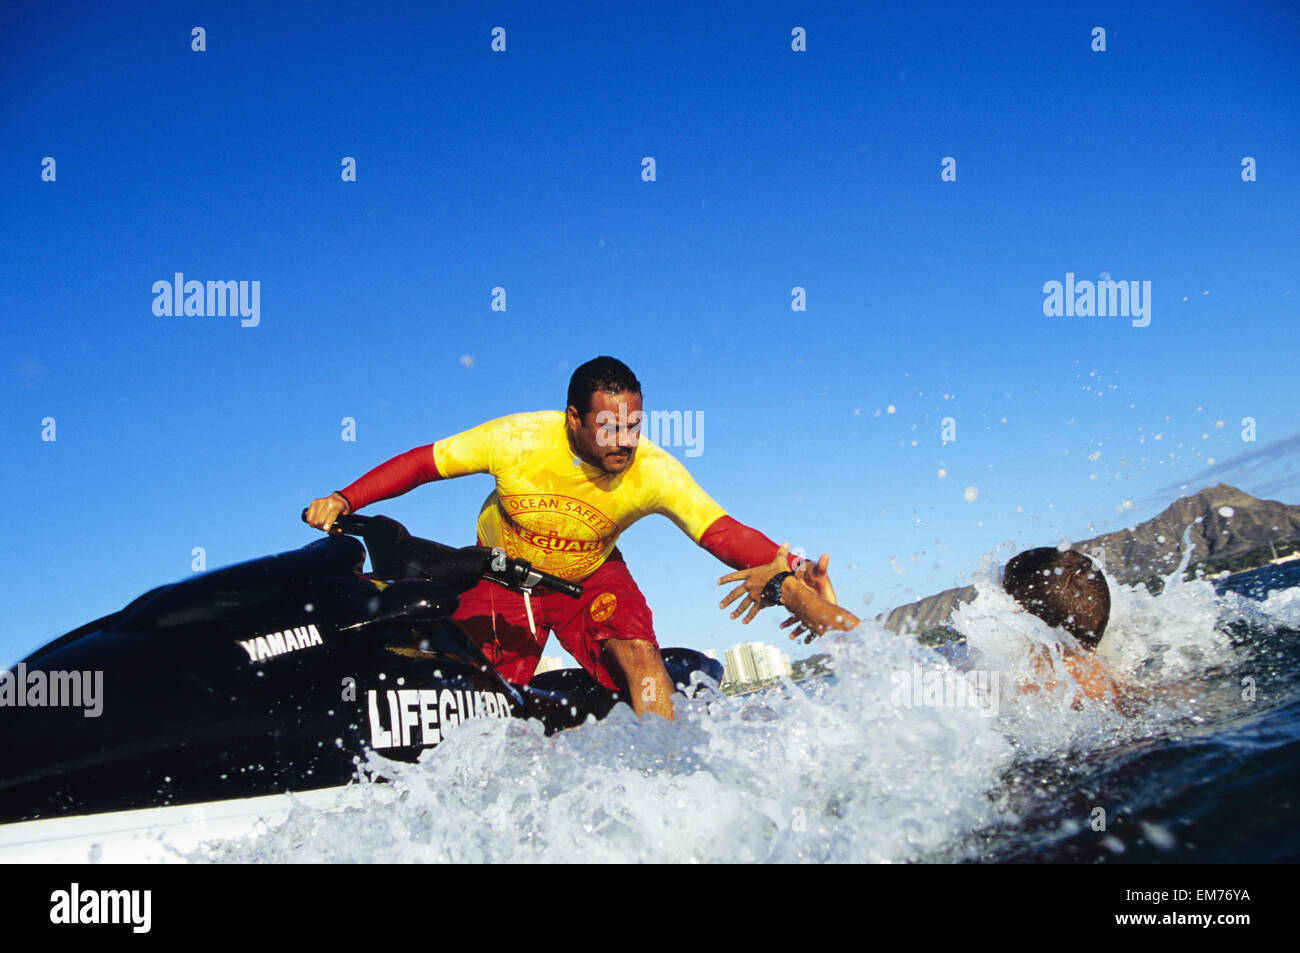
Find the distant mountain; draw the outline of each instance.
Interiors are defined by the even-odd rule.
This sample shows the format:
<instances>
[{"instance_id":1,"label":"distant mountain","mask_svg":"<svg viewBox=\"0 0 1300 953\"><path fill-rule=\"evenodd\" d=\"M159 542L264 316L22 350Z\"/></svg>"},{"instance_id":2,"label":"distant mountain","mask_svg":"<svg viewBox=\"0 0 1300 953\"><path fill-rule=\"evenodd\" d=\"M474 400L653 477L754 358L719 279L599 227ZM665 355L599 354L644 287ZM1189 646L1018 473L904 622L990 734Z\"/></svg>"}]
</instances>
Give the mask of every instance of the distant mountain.
<instances>
[{"instance_id":1,"label":"distant mountain","mask_svg":"<svg viewBox=\"0 0 1300 953\"><path fill-rule=\"evenodd\" d=\"M1109 577L1127 586L1139 582L1160 585L1159 580L1177 568L1184 555L1183 538L1190 525L1190 569L1239 571L1265 564L1271 557L1300 549L1300 507L1258 498L1222 483L1175 501L1159 515L1134 527L1071 544L1071 548L1100 559ZM950 589L897 608L882 618L886 627L898 632L911 619L920 632L943 624L957 605L971 600L976 593L973 586Z\"/></svg>"}]
</instances>

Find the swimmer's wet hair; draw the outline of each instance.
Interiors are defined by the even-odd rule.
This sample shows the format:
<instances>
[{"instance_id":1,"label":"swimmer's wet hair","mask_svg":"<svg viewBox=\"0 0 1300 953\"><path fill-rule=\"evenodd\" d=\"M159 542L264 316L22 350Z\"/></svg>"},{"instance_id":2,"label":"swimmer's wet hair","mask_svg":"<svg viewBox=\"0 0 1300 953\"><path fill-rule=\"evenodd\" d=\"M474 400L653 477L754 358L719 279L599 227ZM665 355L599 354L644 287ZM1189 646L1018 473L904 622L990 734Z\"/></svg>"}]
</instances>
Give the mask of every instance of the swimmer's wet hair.
<instances>
[{"instance_id":1,"label":"swimmer's wet hair","mask_svg":"<svg viewBox=\"0 0 1300 953\"><path fill-rule=\"evenodd\" d=\"M1104 576L1089 557L1074 551L1061 551L1051 546L1024 551L1012 558L1005 568L1003 582L1005 589L1021 606L1053 627L1062 627L1089 649L1095 649L1101 640L1108 622L1110 609L1110 592Z\"/></svg>"}]
</instances>

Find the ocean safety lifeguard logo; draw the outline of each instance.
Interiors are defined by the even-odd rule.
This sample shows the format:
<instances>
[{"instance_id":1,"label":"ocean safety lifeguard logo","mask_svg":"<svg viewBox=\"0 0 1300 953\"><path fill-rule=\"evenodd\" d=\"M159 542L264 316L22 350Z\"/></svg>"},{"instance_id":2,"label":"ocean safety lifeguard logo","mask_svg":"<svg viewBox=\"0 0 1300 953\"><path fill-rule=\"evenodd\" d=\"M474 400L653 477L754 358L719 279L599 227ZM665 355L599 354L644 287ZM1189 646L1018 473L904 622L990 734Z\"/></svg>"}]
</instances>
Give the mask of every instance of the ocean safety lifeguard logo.
<instances>
[{"instance_id":1,"label":"ocean safety lifeguard logo","mask_svg":"<svg viewBox=\"0 0 1300 953\"><path fill-rule=\"evenodd\" d=\"M498 502L507 551L527 559L536 566L569 578L581 578L593 572L603 561L617 534L617 526L614 521L584 502L552 494L528 494L500 497Z\"/></svg>"},{"instance_id":2,"label":"ocean safety lifeguard logo","mask_svg":"<svg viewBox=\"0 0 1300 953\"><path fill-rule=\"evenodd\" d=\"M597 596L590 605L589 612L591 619L596 622L603 622L607 620L613 615L617 605L617 597L614 593L606 592Z\"/></svg>"}]
</instances>

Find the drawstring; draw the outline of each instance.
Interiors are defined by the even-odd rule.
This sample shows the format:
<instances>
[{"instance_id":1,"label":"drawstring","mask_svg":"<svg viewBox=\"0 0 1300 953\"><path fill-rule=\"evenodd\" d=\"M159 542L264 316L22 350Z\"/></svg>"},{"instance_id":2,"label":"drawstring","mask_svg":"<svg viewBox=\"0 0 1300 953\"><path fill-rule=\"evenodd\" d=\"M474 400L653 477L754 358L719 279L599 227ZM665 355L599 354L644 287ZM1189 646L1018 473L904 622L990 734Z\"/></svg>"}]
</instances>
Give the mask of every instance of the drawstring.
<instances>
[{"instance_id":1,"label":"drawstring","mask_svg":"<svg viewBox=\"0 0 1300 953\"><path fill-rule=\"evenodd\" d=\"M497 628L495 606L495 592L489 589L490 613L495 656L495 661L499 663L502 659L502 652Z\"/></svg>"},{"instance_id":2,"label":"drawstring","mask_svg":"<svg viewBox=\"0 0 1300 953\"><path fill-rule=\"evenodd\" d=\"M530 633L536 638L537 632L530 600L531 590L524 589L523 592L525 606L529 623Z\"/></svg>"},{"instance_id":3,"label":"drawstring","mask_svg":"<svg viewBox=\"0 0 1300 953\"><path fill-rule=\"evenodd\" d=\"M489 593L492 634L494 644L495 662L501 662L504 656L497 629L495 605L495 591L490 589ZM537 629L531 603L531 589L522 590L530 631L536 641Z\"/></svg>"}]
</instances>

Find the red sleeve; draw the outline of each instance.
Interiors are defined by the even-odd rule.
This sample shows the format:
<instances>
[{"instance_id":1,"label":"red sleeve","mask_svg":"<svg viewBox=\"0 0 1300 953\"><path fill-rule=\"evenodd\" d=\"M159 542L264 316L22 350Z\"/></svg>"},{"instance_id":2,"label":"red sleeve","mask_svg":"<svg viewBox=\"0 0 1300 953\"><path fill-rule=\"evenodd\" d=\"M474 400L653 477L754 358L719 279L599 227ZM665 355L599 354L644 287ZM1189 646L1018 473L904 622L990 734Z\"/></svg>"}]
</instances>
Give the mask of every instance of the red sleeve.
<instances>
[{"instance_id":1,"label":"red sleeve","mask_svg":"<svg viewBox=\"0 0 1300 953\"><path fill-rule=\"evenodd\" d=\"M374 468L340 492L349 503L352 513L371 503L397 496L425 483L441 478L434 459L432 443L406 452Z\"/></svg>"},{"instance_id":2,"label":"red sleeve","mask_svg":"<svg viewBox=\"0 0 1300 953\"><path fill-rule=\"evenodd\" d=\"M745 569L770 563L780 547L760 532L724 515L713 522L701 536L700 545L723 562L734 569ZM788 559L791 570L795 567L797 557L790 553Z\"/></svg>"}]
</instances>

